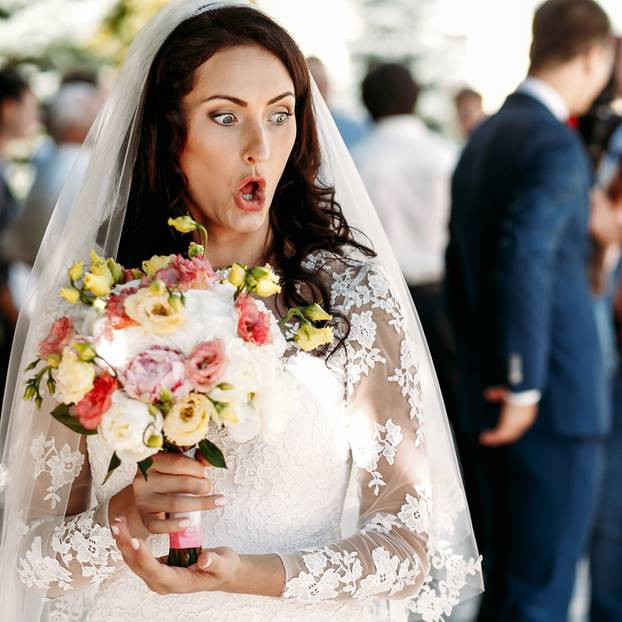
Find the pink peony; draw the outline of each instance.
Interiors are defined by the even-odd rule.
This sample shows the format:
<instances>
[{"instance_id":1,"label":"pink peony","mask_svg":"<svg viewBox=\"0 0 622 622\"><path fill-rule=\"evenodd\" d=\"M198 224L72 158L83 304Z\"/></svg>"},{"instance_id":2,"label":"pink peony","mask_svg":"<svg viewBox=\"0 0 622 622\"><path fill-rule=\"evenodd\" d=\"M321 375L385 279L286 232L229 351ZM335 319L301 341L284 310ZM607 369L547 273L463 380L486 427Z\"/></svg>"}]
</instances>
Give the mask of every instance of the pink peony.
<instances>
[{"instance_id":1,"label":"pink peony","mask_svg":"<svg viewBox=\"0 0 622 622\"><path fill-rule=\"evenodd\" d=\"M223 342L219 339L199 343L190 354L186 361L186 374L190 382L195 390L205 392L209 391L216 383L221 372L225 359L225 350Z\"/></svg>"},{"instance_id":2,"label":"pink peony","mask_svg":"<svg viewBox=\"0 0 622 622\"><path fill-rule=\"evenodd\" d=\"M174 265L169 266L161 269L156 272L153 278L155 280L162 280L169 289L174 289L178 287L180 282L180 273ZM146 276L143 280L142 285L147 286L153 280Z\"/></svg>"},{"instance_id":3,"label":"pink peony","mask_svg":"<svg viewBox=\"0 0 622 622\"><path fill-rule=\"evenodd\" d=\"M169 348L155 345L132 358L122 373L122 380L125 390L129 396L142 401L152 403L158 401L163 389L168 389L177 400L186 397L191 388L185 377L185 361L182 354Z\"/></svg>"},{"instance_id":4,"label":"pink peony","mask_svg":"<svg viewBox=\"0 0 622 622\"><path fill-rule=\"evenodd\" d=\"M106 304L106 312L110 325L115 329L119 330L131 326L138 324L128 316L125 311L124 305L125 299L138 291L138 288L133 287L131 288L126 288L118 294L114 294L109 297Z\"/></svg>"},{"instance_id":5,"label":"pink peony","mask_svg":"<svg viewBox=\"0 0 622 622\"><path fill-rule=\"evenodd\" d=\"M72 409L74 414L76 415L83 427L89 430L93 430L97 428L105 411L109 408L114 391L118 388L117 379L105 372L95 380L92 390L83 397Z\"/></svg>"},{"instance_id":6,"label":"pink peony","mask_svg":"<svg viewBox=\"0 0 622 622\"><path fill-rule=\"evenodd\" d=\"M46 338L39 343L39 355L41 359L46 359L53 354L61 355L65 346L69 344L74 335L73 322L70 318L63 316L54 322Z\"/></svg>"},{"instance_id":7,"label":"pink peony","mask_svg":"<svg viewBox=\"0 0 622 622\"><path fill-rule=\"evenodd\" d=\"M270 327L267 315L259 310L255 300L243 292L236 300L235 306L238 311L238 335L244 340L248 342L252 342L258 345L264 345L270 342Z\"/></svg>"}]
</instances>

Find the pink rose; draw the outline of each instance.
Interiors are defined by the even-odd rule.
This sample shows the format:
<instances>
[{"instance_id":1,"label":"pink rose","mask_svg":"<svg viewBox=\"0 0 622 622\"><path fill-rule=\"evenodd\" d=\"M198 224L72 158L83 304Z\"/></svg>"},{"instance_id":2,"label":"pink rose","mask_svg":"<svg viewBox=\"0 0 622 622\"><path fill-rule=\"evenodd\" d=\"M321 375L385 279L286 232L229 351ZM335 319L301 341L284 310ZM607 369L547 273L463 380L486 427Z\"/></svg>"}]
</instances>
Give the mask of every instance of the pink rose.
<instances>
[{"instance_id":1,"label":"pink rose","mask_svg":"<svg viewBox=\"0 0 622 622\"><path fill-rule=\"evenodd\" d=\"M225 350L223 342L219 339L203 342L197 345L190 354L186 361L186 374L190 382L195 390L205 392L209 391L216 383L221 372L225 359Z\"/></svg>"},{"instance_id":2,"label":"pink rose","mask_svg":"<svg viewBox=\"0 0 622 622\"><path fill-rule=\"evenodd\" d=\"M74 335L73 323L70 318L63 316L54 322L46 338L39 343L39 355L41 359L46 359L53 354L61 355L65 346L69 344Z\"/></svg>"},{"instance_id":3,"label":"pink rose","mask_svg":"<svg viewBox=\"0 0 622 622\"><path fill-rule=\"evenodd\" d=\"M264 345L270 342L270 327L267 315L259 310L255 300L243 292L236 300L235 305L238 312L238 335L244 340L248 342L252 342L258 345Z\"/></svg>"},{"instance_id":4,"label":"pink rose","mask_svg":"<svg viewBox=\"0 0 622 622\"><path fill-rule=\"evenodd\" d=\"M168 389L177 400L186 397L191 388L185 377L185 361L182 354L169 348L160 346L155 346L144 351L131 359L126 368L122 373L122 381L125 390L129 396L142 401L152 403L158 401L163 389Z\"/></svg>"},{"instance_id":5,"label":"pink rose","mask_svg":"<svg viewBox=\"0 0 622 622\"><path fill-rule=\"evenodd\" d=\"M110 324L114 329L118 330L138 324L126 314L124 305L126 298L138 291L138 288L133 287L131 288L126 288L118 294L110 295L107 300L106 305L106 313Z\"/></svg>"},{"instance_id":6,"label":"pink rose","mask_svg":"<svg viewBox=\"0 0 622 622\"><path fill-rule=\"evenodd\" d=\"M89 430L93 430L97 428L105 411L109 408L111 401L113 392L117 389L118 385L117 379L105 372L94 381L93 388L72 408L74 415L76 415L83 427Z\"/></svg>"}]
</instances>

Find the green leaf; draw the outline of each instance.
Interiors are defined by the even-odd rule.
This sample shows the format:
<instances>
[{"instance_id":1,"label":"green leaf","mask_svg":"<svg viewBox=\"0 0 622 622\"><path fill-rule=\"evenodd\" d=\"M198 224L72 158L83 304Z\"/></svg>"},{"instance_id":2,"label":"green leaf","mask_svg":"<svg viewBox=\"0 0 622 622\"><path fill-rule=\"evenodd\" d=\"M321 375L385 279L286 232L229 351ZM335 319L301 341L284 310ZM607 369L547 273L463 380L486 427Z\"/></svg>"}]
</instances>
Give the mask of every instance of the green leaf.
<instances>
[{"instance_id":1,"label":"green leaf","mask_svg":"<svg viewBox=\"0 0 622 622\"><path fill-rule=\"evenodd\" d=\"M148 478L148 470L152 465L154 460L150 457L147 458L137 463L137 465L141 472L145 480L146 482Z\"/></svg>"},{"instance_id":2,"label":"green leaf","mask_svg":"<svg viewBox=\"0 0 622 622\"><path fill-rule=\"evenodd\" d=\"M120 466L121 462L115 451L111 458L108 468L107 473L103 481L102 485L106 483L109 478L116 469L116 468Z\"/></svg>"},{"instance_id":3,"label":"green leaf","mask_svg":"<svg viewBox=\"0 0 622 622\"><path fill-rule=\"evenodd\" d=\"M36 359L36 360L30 363L25 369L26 372L30 371L36 368L36 367L40 361L40 359Z\"/></svg>"},{"instance_id":4,"label":"green leaf","mask_svg":"<svg viewBox=\"0 0 622 622\"><path fill-rule=\"evenodd\" d=\"M89 430L83 427L78 420L71 415L69 411L69 406L66 404L59 404L51 413L52 416L61 423L73 431L83 435L93 435L97 434L97 429Z\"/></svg>"},{"instance_id":5,"label":"green leaf","mask_svg":"<svg viewBox=\"0 0 622 622\"><path fill-rule=\"evenodd\" d=\"M208 440L205 439L199 442L199 449L203 457L213 466L219 468L228 468L222 451L215 445Z\"/></svg>"}]
</instances>

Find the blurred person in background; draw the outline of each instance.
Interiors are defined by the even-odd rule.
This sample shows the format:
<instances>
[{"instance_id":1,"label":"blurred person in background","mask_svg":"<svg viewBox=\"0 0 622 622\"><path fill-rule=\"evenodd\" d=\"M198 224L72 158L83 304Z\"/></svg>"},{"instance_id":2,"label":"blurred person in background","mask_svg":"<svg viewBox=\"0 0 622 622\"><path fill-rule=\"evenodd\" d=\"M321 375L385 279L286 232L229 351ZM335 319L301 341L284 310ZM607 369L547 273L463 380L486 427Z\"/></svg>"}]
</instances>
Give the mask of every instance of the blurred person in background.
<instances>
[{"instance_id":1,"label":"blurred person in background","mask_svg":"<svg viewBox=\"0 0 622 622\"><path fill-rule=\"evenodd\" d=\"M622 574L620 568L622 561L622 495L620 491L620 482L622 478L622 368L620 364L620 327L622 323L622 290L620 252L622 241L622 127L621 120L611 108L611 102L622 96L622 46L618 38L616 63L611 81L606 91L610 105L610 114L601 106L598 117L602 121L603 129L584 136L592 154L601 152L597 175L597 189L593 192L590 223L594 244L592 263L592 283L596 298L597 319L607 377L610 382L609 391L613 421L612 432L605 447L605 473L602 491L595 521L590 550L591 599L590 608L590 622L617 622L622 620ZM612 124L615 128L611 133Z\"/></svg>"},{"instance_id":2,"label":"blurred person in background","mask_svg":"<svg viewBox=\"0 0 622 622\"><path fill-rule=\"evenodd\" d=\"M323 98L329 106L336 125L347 147L351 148L368 133L369 127L365 120L358 119L352 115L335 108L331 104L330 89L330 82L327 70L323 62L317 57L311 56L306 59L309 70Z\"/></svg>"},{"instance_id":3,"label":"blurred person in background","mask_svg":"<svg viewBox=\"0 0 622 622\"><path fill-rule=\"evenodd\" d=\"M4 255L9 257L14 261L20 261L32 266L60 192L70 173L80 149L103 102L101 92L95 85L87 82L76 82L72 81L61 86L47 106L47 130L53 142L53 149L46 149L45 156L39 158L35 180L27 197L23 209L12 225L3 235L0 247Z\"/></svg>"},{"instance_id":4,"label":"blurred person in background","mask_svg":"<svg viewBox=\"0 0 622 622\"><path fill-rule=\"evenodd\" d=\"M38 103L27 82L13 69L5 68L0 71L0 236L8 228L19 212L20 205L6 178L6 170L8 162L8 148L12 141L29 137L36 129L38 121ZM18 314L18 310L9 286L9 276L10 262L0 254L0 402L2 397L11 348L13 333Z\"/></svg>"},{"instance_id":5,"label":"blurred person in background","mask_svg":"<svg viewBox=\"0 0 622 622\"><path fill-rule=\"evenodd\" d=\"M457 92L454 98L454 103L459 126L462 134L466 140L470 136L473 131L486 117L483 107L483 102L482 95L476 91L470 88L463 88Z\"/></svg>"},{"instance_id":6,"label":"blurred person in background","mask_svg":"<svg viewBox=\"0 0 622 622\"><path fill-rule=\"evenodd\" d=\"M444 262L450 201L450 180L457 158L457 147L429 128L415 113L420 88L408 69L400 64L384 63L373 66L362 82L362 99L375 125L371 133L353 148L353 157L387 235L391 241L412 296L430 349L450 420L455 410L456 389L455 352L443 297Z\"/></svg>"},{"instance_id":7,"label":"blurred person in background","mask_svg":"<svg viewBox=\"0 0 622 622\"><path fill-rule=\"evenodd\" d=\"M529 76L506 101L500 111L476 129L462 155L453 179L450 242L447 252L447 280L452 322L456 335L465 424L470 425L479 472L464 475L492 502L480 510L476 533L483 550L487 583L478 620L484 622L565 622L577 564L586 547L601 483L604 439L609 430L602 362L587 273L590 166L578 136L567 125L568 117L585 113L608 81L614 57L608 17L594 0L547 0L534 14ZM472 495L471 505L482 502Z\"/></svg>"}]
</instances>

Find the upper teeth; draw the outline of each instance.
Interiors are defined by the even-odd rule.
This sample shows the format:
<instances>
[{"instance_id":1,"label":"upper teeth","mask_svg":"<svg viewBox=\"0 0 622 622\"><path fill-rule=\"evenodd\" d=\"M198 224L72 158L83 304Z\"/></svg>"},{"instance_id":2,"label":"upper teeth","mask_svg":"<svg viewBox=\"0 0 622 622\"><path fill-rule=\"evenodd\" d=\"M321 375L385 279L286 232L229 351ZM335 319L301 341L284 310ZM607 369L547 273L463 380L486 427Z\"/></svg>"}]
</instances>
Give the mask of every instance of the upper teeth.
<instances>
[{"instance_id":1,"label":"upper teeth","mask_svg":"<svg viewBox=\"0 0 622 622\"><path fill-rule=\"evenodd\" d=\"M244 199L249 201L253 199L253 193L249 193L251 194L242 194L242 196Z\"/></svg>"}]
</instances>

